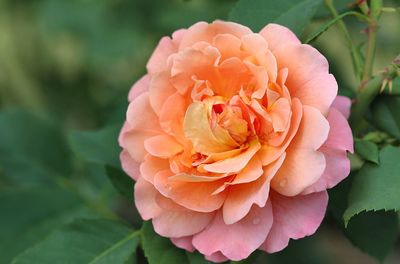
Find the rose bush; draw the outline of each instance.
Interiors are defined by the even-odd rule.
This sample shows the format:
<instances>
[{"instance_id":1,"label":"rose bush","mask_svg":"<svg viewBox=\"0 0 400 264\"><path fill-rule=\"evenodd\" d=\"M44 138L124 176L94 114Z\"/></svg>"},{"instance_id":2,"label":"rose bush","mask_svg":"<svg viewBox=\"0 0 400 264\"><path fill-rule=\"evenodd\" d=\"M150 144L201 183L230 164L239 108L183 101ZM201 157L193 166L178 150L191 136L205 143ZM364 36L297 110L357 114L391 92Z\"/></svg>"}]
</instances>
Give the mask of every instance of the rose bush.
<instances>
[{"instance_id":1,"label":"rose bush","mask_svg":"<svg viewBox=\"0 0 400 264\"><path fill-rule=\"evenodd\" d=\"M248 28L236 23L217 21L210 24L201 21L187 29L177 30L171 37L162 38L146 66L148 71L130 90L126 121L120 133L119 142L123 150L120 157L124 169L135 181L135 203L143 219L151 219L156 233L171 239L174 244L189 251L197 250L213 262L244 259L258 248L270 253L281 250L287 246L290 238L297 239L314 233L324 217L328 199L326 189L334 186L349 174L350 168L347 151L353 151L352 134L347 119L351 102L346 98L337 96L337 82L329 72L327 60L313 47L302 44L288 28L271 23L255 34Z\"/></svg>"}]
</instances>

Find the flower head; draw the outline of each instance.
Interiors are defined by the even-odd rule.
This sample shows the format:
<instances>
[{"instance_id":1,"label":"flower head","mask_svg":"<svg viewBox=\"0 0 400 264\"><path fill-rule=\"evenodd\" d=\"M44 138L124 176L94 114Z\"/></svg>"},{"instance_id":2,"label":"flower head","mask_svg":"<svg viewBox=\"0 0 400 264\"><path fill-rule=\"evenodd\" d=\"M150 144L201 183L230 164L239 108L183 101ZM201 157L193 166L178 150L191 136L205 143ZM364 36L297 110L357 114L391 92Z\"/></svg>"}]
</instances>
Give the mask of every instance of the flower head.
<instances>
[{"instance_id":1,"label":"flower head","mask_svg":"<svg viewBox=\"0 0 400 264\"><path fill-rule=\"evenodd\" d=\"M253 33L249 28L235 23L218 21L209 24L201 21L187 29L178 30L171 37L162 38L146 66L148 71L131 89L126 121L120 135L119 141L122 148L121 161L124 169L135 181L135 203L143 219L152 219L155 231L161 235L170 238L174 244L189 251L197 250L213 261L246 259L256 248L274 253L286 247L290 238L297 239L314 233L324 217L328 198L326 189L334 186L349 174L350 166L346 151L353 151L352 133L346 120L351 102L343 97L337 97L337 84L334 77L329 73L327 60L313 47L302 44L288 28L271 23L258 33Z\"/></svg>"}]
</instances>

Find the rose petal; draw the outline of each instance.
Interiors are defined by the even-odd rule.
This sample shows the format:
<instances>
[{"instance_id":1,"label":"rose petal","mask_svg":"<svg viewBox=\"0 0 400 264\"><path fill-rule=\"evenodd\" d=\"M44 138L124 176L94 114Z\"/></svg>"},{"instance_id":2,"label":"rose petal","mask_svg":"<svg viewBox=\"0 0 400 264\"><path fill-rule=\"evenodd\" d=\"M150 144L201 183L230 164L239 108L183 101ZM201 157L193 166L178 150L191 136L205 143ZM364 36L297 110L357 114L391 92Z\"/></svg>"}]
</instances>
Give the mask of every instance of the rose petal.
<instances>
[{"instance_id":1,"label":"rose petal","mask_svg":"<svg viewBox=\"0 0 400 264\"><path fill-rule=\"evenodd\" d=\"M266 240L260 248L261 249L269 253L277 252L285 248L288 244L290 238L297 239L312 235L317 229L321 223L325 214L328 201L328 196L326 191L307 195L303 195L292 197L286 197L272 192L270 196L273 209L273 215L274 221L270 232Z\"/></svg>"},{"instance_id":2,"label":"rose petal","mask_svg":"<svg viewBox=\"0 0 400 264\"><path fill-rule=\"evenodd\" d=\"M273 51L284 44L290 43L297 44L301 44L299 40L293 32L289 29L283 26L276 24L270 23L261 30L259 34L261 35L267 40L269 49Z\"/></svg>"},{"instance_id":3,"label":"rose petal","mask_svg":"<svg viewBox=\"0 0 400 264\"><path fill-rule=\"evenodd\" d=\"M164 158L168 158L173 156L183 151L183 146L172 137L164 134L165 135L159 135L146 139L144 142L145 149L152 155L158 157Z\"/></svg>"},{"instance_id":4,"label":"rose petal","mask_svg":"<svg viewBox=\"0 0 400 264\"><path fill-rule=\"evenodd\" d=\"M313 184L321 177L326 165L323 153L316 150L325 142L329 132L329 123L321 113L317 109L307 106L303 106L303 117L298 131L292 143L287 150L287 155L285 161L271 182L271 185L275 191L287 196L293 196L298 194L304 190L307 187Z\"/></svg>"},{"instance_id":5,"label":"rose petal","mask_svg":"<svg viewBox=\"0 0 400 264\"><path fill-rule=\"evenodd\" d=\"M137 180L140 175L140 169L139 171L140 165L140 163L136 162L130 155L128 151L124 150L120 153L120 157L121 165L123 169L132 179Z\"/></svg>"},{"instance_id":6,"label":"rose petal","mask_svg":"<svg viewBox=\"0 0 400 264\"><path fill-rule=\"evenodd\" d=\"M192 244L192 240L193 236L188 236L184 237L174 238L175 237L170 238L171 242L176 246L179 248L186 250L190 252L194 252L195 249L193 245Z\"/></svg>"},{"instance_id":7,"label":"rose petal","mask_svg":"<svg viewBox=\"0 0 400 264\"><path fill-rule=\"evenodd\" d=\"M348 119L350 115L351 101L348 97L338 95L333 102L331 106L331 107L335 108L347 119Z\"/></svg>"},{"instance_id":8,"label":"rose petal","mask_svg":"<svg viewBox=\"0 0 400 264\"><path fill-rule=\"evenodd\" d=\"M283 155L275 162L270 164L264 168L264 172L263 176L256 181L250 183L231 186L229 193L223 207L223 218L225 223L229 225L237 222L246 216L250 210L253 204L257 204L260 207L264 207L268 199L269 193L270 181L278 170L282 164L285 158L285 155Z\"/></svg>"},{"instance_id":9,"label":"rose petal","mask_svg":"<svg viewBox=\"0 0 400 264\"><path fill-rule=\"evenodd\" d=\"M130 102L137 98L139 95L149 90L150 79L150 75L148 74L146 74L137 81L131 88L128 95L128 101Z\"/></svg>"},{"instance_id":10,"label":"rose petal","mask_svg":"<svg viewBox=\"0 0 400 264\"><path fill-rule=\"evenodd\" d=\"M220 210L212 221L205 230L193 236L193 241L192 241L195 248L205 255L209 256L219 251L229 259L237 261L247 258L250 254L260 246L266 238L272 225L272 207L269 201L264 208L260 208L254 205L248 215L240 221L231 225L226 225L223 220L222 212Z\"/></svg>"},{"instance_id":11,"label":"rose petal","mask_svg":"<svg viewBox=\"0 0 400 264\"><path fill-rule=\"evenodd\" d=\"M209 224L212 219L214 215L213 213L201 213L189 210L183 207L178 205L171 200L166 198L159 194L156 199L157 204L163 209L161 213L152 220L155 231L162 236L169 237L179 237L188 236L192 235L201 231Z\"/></svg>"},{"instance_id":12,"label":"rose petal","mask_svg":"<svg viewBox=\"0 0 400 264\"><path fill-rule=\"evenodd\" d=\"M134 190L135 204L138 211L142 218L142 219L147 220L156 217L162 213L162 209L158 205L156 201L156 196L158 192L153 185L148 182L141 177L139 177L135 185Z\"/></svg>"}]
</instances>

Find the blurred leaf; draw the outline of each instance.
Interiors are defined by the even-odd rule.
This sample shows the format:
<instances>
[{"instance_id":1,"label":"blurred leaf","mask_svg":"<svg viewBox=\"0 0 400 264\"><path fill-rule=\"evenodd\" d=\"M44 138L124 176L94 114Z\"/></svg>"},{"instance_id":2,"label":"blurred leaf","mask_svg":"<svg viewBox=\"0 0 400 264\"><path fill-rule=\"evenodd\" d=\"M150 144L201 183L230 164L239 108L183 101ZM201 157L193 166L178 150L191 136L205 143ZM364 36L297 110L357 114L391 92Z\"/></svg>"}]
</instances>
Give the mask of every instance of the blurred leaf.
<instances>
[{"instance_id":1,"label":"blurred leaf","mask_svg":"<svg viewBox=\"0 0 400 264\"><path fill-rule=\"evenodd\" d=\"M132 200L133 198L134 183L132 179L120 169L112 167L113 166L106 166L106 169L107 175L112 184L118 192L129 200Z\"/></svg>"},{"instance_id":2,"label":"blurred leaf","mask_svg":"<svg viewBox=\"0 0 400 264\"><path fill-rule=\"evenodd\" d=\"M16 258L13 263L17 264L22 263L33 263L50 264L63 262L64 263L125 263L134 253L140 239L138 230L135 232L127 226L118 222L103 219L89 220L77 220L72 223L67 225L52 233L48 238L31 248L27 250Z\"/></svg>"},{"instance_id":3,"label":"blurred leaf","mask_svg":"<svg viewBox=\"0 0 400 264\"><path fill-rule=\"evenodd\" d=\"M333 3L337 11L340 13L344 11L350 7L354 4L354 1L352 0L333 0ZM315 16L318 18L323 18L332 16L331 15L331 14L325 5L321 5L318 9Z\"/></svg>"},{"instance_id":4,"label":"blurred leaf","mask_svg":"<svg viewBox=\"0 0 400 264\"><path fill-rule=\"evenodd\" d=\"M372 162L376 164L379 164L379 153L378 146L374 143L370 141L358 139L356 139L355 142L355 150L357 154L358 154L364 159L368 161Z\"/></svg>"},{"instance_id":5,"label":"blurred leaf","mask_svg":"<svg viewBox=\"0 0 400 264\"><path fill-rule=\"evenodd\" d=\"M375 99L371 106L372 121L375 126L400 140L400 117L399 113L400 105L400 97L386 95L382 95Z\"/></svg>"},{"instance_id":6,"label":"blurred leaf","mask_svg":"<svg viewBox=\"0 0 400 264\"><path fill-rule=\"evenodd\" d=\"M303 42L305 43L309 43L315 40L323 33L327 30L337 22L346 16L352 15L357 16L362 16L360 13L352 11L351 11L344 13L332 19L320 26L317 30L307 37L307 39Z\"/></svg>"},{"instance_id":7,"label":"blurred leaf","mask_svg":"<svg viewBox=\"0 0 400 264\"><path fill-rule=\"evenodd\" d=\"M197 252L189 253L191 252L186 252L187 257L189 261L188 263L191 264L210 264L212 263L206 260L205 259L204 255L201 254Z\"/></svg>"},{"instance_id":8,"label":"blurred leaf","mask_svg":"<svg viewBox=\"0 0 400 264\"><path fill-rule=\"evenodd\" d=\"M269 23L276 23L290 28L295 34L299 36L308 24L322 2L321 0L281 0L277 1L267 0L239 0L230 13L230 20L249 26L256 33Z\"/></svg>"},{"instance_id":9,"label":"blurred leaf","mask_svg":"<svg viewBox=\"0 0 400 264\"><path fill-rule=\"evenodd\" d=\"M328 209L337 224L341 229L347 238L358 248L381 261L384 259L393 247L396 239L398 222L396 213L390 212L385 212L381 211L377 212L363 212L352 217L346 228L344 223L343 216L348 204L348 196L353 182L353 177L351 174L347 179L334 188L329 191L329 197L330 197Z\"/></svg>"},{"instance_id":10,"label":"blurred leaf","mask_svg":"<svg viewBox=\"0 0 400 264\"><path fill-rule=\"evenodd\" d=\"M59 128L50 122L25 111L14 109L0 112L0 129L1 133L0 140L0 167L3 167L5 176L12 182L17 185L33 185L48 182L50 176L67 176L71 171L70 152L63 134Z\"/></svg>"},{"instance_id":11,"label":"blurred leaf","mask_svg":"<svg viewBox=\"0 0 400 264\"><path fill-rule=\"evenodd\" d=\"M27 190L4 190L0 192L0 210L1 214L0 221L0 263L9 263L13 257L42 239L50 233L53 229L78 217L87 217L96 215L83 205L81 200L71 193L56 187L50 188L38 188Z\"/></svg>"},{"instance_id":12,"label":"blurred leaf","mask_svg":"<svg viewBox=\"0 0 400 264\"><path fill-rule=\"evenodd\" d=\"M184 251L176 247L166 238L160 236L154 232L151 222L148 221L143 224L142 231L142 244L144 252L149 264L167 264L184 263L188 263L188 260Z\"/></svg>"},{"instance_id":13,"label":"blurred leaf","mask_svg":"<svg viewBox=\"0 0 400 264\"><path fill-rule=\"evenodd\" d=\"M363 211L394 210L400 210L400 178L397 172L400 172L400 165L399 161L400 153L400 148L391 146L387 146L380 151L380 164L365 163L354 179L350 193L349 200L349 205L344 214L344 219L347 222L355 215Z\"/></svg>"},{"instance_id":14,"label":"blurred leaf","mask_svg":"<svg viewBox=\"0 0 400 264\"><path fill-rule=\"evenodd\" d=\"M118 134L121 126L113 125L114 126L109 126L96 131L85 131L73 132L70 134L70 138L71 146L76 155L80 157L89 162L111 165L118 168L120 167L119 156L120 149L118 143Z\"/></svg>"}]
</instances>

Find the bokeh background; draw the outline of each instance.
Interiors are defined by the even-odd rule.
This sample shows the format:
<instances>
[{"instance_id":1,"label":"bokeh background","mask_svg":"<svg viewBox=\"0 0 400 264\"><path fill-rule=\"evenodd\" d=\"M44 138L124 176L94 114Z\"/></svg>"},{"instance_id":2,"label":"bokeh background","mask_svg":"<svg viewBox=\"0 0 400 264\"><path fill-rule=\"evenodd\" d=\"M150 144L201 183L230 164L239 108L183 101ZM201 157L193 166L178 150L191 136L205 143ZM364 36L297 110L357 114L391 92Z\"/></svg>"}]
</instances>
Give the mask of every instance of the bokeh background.
<instances>
[{"instance_id":1,"label":"bokeh background","mask_svg":"<svg viewBox=\"0 0 400 264\"><path fill-rule=\"evenodd\" d=\"M116 135L124 119L129 88L145 71L145 64L160 37L171 34L175 30L202 20L226 19L235 0L80 0L0 0L0 111L7 114L0 117L0 161L0 207L12 210L11 217L7 217L0 212L1 223L0 232L0 263L6 263L23 243L18 236L20 230L7 230L6 225L37 213L36 204L41 211L58 206L51 193L33 205L23 202L31 196L24 191L53 189L53 185L43 178L30 159L40 159L55 172L67 175L67 179L50 174L60 186L76 190L97 214L111 216L115 213L127 220L135 227L139 227L140 223L132 201L118 195L105 175L104 167L96 163L96 158L86 158L93 152L107 152L102 154L106 158L110 156L117 157L118 150ZM352 245L335 222L335 217L329 213L315 236L298 241L291 241L290 246L281 253L254 258L254 262L268 260L272 263L336 263L378 263L375 259L363 253ZM357 86L348 52L340 32L334 26L313 43L329 60L331 68L339 83L340 93L352 96L351 88ZM386 13L382 16L378 39L375 71L379 71L400 53L400 14ZM360 43L365 40L364 25L350 17L346 22L356 42ZM97 136L100 141L108 139L108 144L92 146L85 136L91 135L76 131L92 131L104 128ZM321 8L313 22L305 32L304 36L316 29L328 14ZM400 244L398 240L396 247L386 259L384 263L400 263ZM339 0L337 9L342 10L352 7ZM385 1L387 6L398 5L400 1ZM38 127L36 122L46 122L45 129ZM90 217L90 210L81 214ZM62 222L68 221L69 217L64 217ZM56 223L42 225L52 227ZM14 198L18 192L20 199ZM17 249L11 249L15 243ZM111 149L106 148L111 143Z\"/></svg>"}]
</instances>

